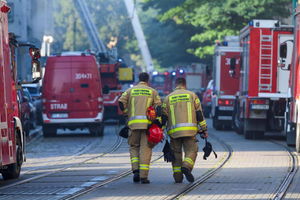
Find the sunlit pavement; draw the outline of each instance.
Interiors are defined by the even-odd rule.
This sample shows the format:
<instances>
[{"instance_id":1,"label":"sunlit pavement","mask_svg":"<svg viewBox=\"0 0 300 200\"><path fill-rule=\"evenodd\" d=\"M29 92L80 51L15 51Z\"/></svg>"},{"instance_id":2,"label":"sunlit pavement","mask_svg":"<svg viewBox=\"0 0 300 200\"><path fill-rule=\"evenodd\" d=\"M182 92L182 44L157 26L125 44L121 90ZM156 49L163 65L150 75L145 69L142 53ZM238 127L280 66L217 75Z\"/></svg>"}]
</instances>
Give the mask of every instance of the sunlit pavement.
<instances>
[{"instance_id":1,"label":"sunlit pavement","mask_svg":"<svg viewBox=\"0 0 300 200\"><path fill-rule=\"evenodd\" d=\"M234 152L228 163L214 176L182 198L183 199L270 199L286 175L290 163L289 156L282 146L270 142L270 137L260 140L245 140L243 136L237 134L231 131L217 131L210 129L210 133L221 139L231 146ZM185 180L183 184L174 184L172 176L171 164L165 163L162 159L151 166L150 175L151 184L147 185L136 184L132 183L132 176L128 177L104 187L96 190L80 198L81 199L164 199L180 190L188 184ZM209 169L217 165L220 160L216 159L211 155L208 161L202 160L202 154L203 141L200 140L198 157L193 173L195 177L200 176ZM294 184L289 191L286 199L300 199L300 189L299 184ZM211 138L210 140L218 154L220 159L227 155L222 146L216 141ZM154 156L161 155L160 151L162 147L156 147ZM295 177L295 181L299 183L299 172L297 177Z\"/></svg>"},{"instance_id":2,"label":"sunlit pavement","mask_svg":"<svg viewBox=\"0 0 300 200\"><path fill-rule=\"evenodd\" d=\"M286 175L290 164L289 157L284 147L269 141L277 137L266 136L263 140L245 140L242 135L238 135L232 131L217 131L209 128L209 133L215 137L208 138L218 155L217 159L212 155L206 160L202 160L204 141L199 138L199 152L193 173L196 178L216 167L229 155L224 148L215 138L220 138L232 147L233 153L230 159L220 171L208 180L183 197L183 199L270 199ZM89 137L87 130L78 131L59 131L59 137L44 138L40 135L31 141L27 149L27 162L23 165L21 179L43 173L81 161L90 156L96 155L113 145L116 138L115 134L121 127L111 124L106 127L104 138ZM52 175L22 187L11 189L12 193L20 189L28 191L30 189L43 190L44 194L39 193L16 196L25 199L29 198L40 199L60 199L66 194L72 194L91 185L130 169L130 162L127 141L124 139L120 148L104 157L92 160L84 164L57 174ZM186 180L181 184L175 184L172 175L171 163L166 163L162 158L151 164L149 177L151 184L145 185L133 183L131 175L97 189L78 198L79 199L168 199L168 195L173 195L177 193L189 184ZM285 199L300 199L300 177L299 171L290 187ZM164 143L161 143L154 148L153 160L161 156ZM284 140L277 140L281 144L285 144ZM2 186L8 184L1 182ZM63 175L67 178L59 178ZM212 121L208 120L210 126Z\"/></svg>"}]
</instances>

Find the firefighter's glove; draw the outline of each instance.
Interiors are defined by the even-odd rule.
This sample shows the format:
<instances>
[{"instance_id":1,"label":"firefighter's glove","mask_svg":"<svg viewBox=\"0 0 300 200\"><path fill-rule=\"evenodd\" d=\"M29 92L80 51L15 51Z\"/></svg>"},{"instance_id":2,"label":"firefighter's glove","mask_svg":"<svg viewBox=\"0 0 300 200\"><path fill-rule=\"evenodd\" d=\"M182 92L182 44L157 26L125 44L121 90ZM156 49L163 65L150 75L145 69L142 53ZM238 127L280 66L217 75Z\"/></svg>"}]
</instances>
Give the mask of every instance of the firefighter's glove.
<instances>
[{"instance_id":1,"label":"firefighter's glove","mask_svg":"<svg viewBox=\"0 0 300 200\"><path fill-rule=\"evenodd\" d=\"M128 138L129 134L129 128L130 127L126 126L124 127L120 130L119 135L120 136L124 138Z\"/></svg>"},{"instance_id":2,"label":"firefighter's glove","mask_svg":"<svg viewBox=\"0 0 300 200\"><path fill-rule=\"evenodd\" d=\"M173 152L167 139L166 138L166 142L163 149L164 157L164 161L169 162L173 162L175 161L175 157L174 152Z\"/></svg>"},{"instance_id":3,"label":"firefighter's glove","mask_svg":"<svg viewBox=\"0 0 300 200\"><path fill-rule=\"evenodd\" d=\"M208 138L208 132L206 131L200 131L198 132L201 138L204 139Z\"/></svg>"},{"instance_id":4,"label":"firefighter's glove","mask_svg":"<svg viewBox=\"0 0 300 200\"><path fill-rule=\"evenodd\" d=\"M213 149L213 148L210 142L209 143L205 137L205 145L203 149L204 154L203 157L204 160L207 160L207 157L209 157L212 151L214 154L216 159L217 157L217 155Z\"/></svg>"}]
</instances>

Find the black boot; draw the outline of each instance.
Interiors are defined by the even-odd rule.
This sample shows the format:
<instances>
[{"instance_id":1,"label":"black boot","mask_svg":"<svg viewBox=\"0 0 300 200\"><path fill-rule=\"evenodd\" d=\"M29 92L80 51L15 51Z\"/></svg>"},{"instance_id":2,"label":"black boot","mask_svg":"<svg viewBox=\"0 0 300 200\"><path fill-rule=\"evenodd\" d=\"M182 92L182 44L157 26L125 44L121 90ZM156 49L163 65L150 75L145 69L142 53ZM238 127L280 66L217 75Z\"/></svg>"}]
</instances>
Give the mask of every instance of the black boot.
<instances>
[{"instance_id":1,"label":"black boot","mask_svg":"<svg viewBox=\"0 0 300 200\"><path fill-rule=\"evenodd\" d=\"M133 173L134 174L133 178L133 182L139 182L140 180L139 170L134 170Z\"/></svg>"},{"instance_id":2,"label":"black boot","mask_svg":"<svg viewBox=\"0 0 300 200\"><path fill-rule=\"evenodd\" d=\"M186 179L190 182L194 182L194 177L191 172L192 171L187 168L183 167L182 166L181 170L184 175L185 175Z\"/></svg>"},{"instance_id":3,"label":"black boot","mask_svg":"<svg viewBox=\"0 0 300 200\"><path fill-rule=\"evenodd\" d=\"M141 183L144 184L149 184L151 182L146 178L141 178Z\"/></svg>"}]
</instances>

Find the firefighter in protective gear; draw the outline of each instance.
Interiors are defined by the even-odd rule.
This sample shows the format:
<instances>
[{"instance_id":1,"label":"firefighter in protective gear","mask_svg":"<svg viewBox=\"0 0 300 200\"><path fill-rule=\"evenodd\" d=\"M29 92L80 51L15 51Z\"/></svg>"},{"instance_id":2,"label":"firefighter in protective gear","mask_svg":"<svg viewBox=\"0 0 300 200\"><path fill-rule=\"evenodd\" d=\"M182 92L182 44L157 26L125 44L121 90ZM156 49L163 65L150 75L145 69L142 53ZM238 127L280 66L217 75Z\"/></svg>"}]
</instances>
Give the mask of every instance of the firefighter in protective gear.
<instances>
[{"instance_id":1,"label":"firefighter in protective gear","mask_svg":"<svg viewBox=\"0 0 300 200\"><path fill-rule=\"evenodd\" d=\"M174 153L175 157L175 161L172 162L173 172L173 176L176 183L182 183L183 177L183 173L189 182L193 182L194 178L191 172L194 166L197 155L198 150L198 146L196 136L200 128L204 132L203 137L208 137L206 122L203 116L201 105L199 99L195 93L187 90L186 87L186 80L183 78L176 78L176 87L174 91L165 98L162 108L163 108L162 121L163 125L167 123L167 132L171 139L170 146ZM182 159L182 147L184 151L184 159Z\"/></svg>"},{"instance_id":2,"label":"firefighter in protective gear","mask_svg":"<svg viewBox=\"0 0 300 200\"><path fill-rule=\"evenodd\" d=\"M161 118L161 100L156 90L148 86L149 76L148 74L143 72L139 74L139 83L135 86L125 91L119 99L119 105L124 114L128 116L128 126L130 130L128 139L128 143L130 146L130 153L132 169L134 175L133 180L134 182L149 183L148 176L149 168L152 152L153 145L149 144L147 137L147 130L151 122L147 117L146 113L148 107L153 106L157 111L157 116Z\"/></svg>"}]
</instances>

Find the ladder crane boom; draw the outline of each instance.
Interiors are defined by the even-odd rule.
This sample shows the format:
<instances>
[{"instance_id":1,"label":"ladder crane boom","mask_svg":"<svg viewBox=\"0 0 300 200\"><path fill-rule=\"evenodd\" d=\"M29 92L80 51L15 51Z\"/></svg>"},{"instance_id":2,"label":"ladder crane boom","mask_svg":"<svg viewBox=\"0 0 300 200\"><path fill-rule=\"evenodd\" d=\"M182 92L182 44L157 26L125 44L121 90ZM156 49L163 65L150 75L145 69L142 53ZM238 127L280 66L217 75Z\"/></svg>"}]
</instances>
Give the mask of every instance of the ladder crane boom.
<instances>
[{"instance_id":1,"label":"ladder crane boom","mask_svg":"<svg viewBox=\"0 0 300 200\"><path fill-rule=\"evenodd\" d=\"M124 0L124 2L126 6L129 17L131 20L132 25L138 42L138 45L142 54L143 59L146 65L146 69L143 70L146 71L151 72L154 70L153 65L152 58L146 41L143 30L136 11L133 0Z\"/></svg>"},{"instance_id":2,"label":"ladder crane boom","mask_svg":"<svg viewBox=\"0 0 300 200\"><path fill-rule=\"evenodd\" d=\"M99 53L107 53L107 50L105 46L99 37L97 33L98 32L96 28L94 23L93 23L91 18L90 13L85 0L74 0L75 6L80 16L82 22L87 32L90 43L93 48Z\"/></svg>"}]
</instances>

